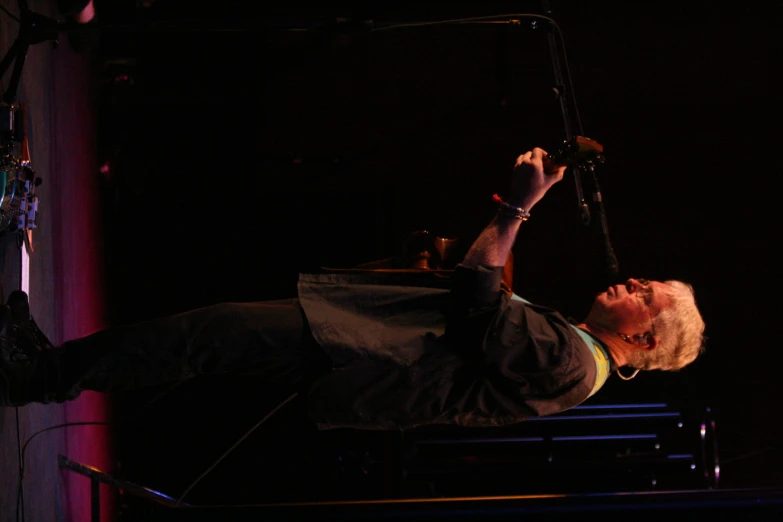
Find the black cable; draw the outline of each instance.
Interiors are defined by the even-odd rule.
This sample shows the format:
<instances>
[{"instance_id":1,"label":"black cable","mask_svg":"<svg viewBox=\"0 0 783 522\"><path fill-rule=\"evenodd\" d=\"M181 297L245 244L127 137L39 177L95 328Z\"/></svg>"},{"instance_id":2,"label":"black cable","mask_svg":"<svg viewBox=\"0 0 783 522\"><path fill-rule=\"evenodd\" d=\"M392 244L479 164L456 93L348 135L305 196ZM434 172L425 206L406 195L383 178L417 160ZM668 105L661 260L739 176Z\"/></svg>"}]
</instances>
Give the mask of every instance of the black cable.
<instances>
[{"instance_id":1,"label":"black cable","mask_svg":"<svg viewBox=\"0 0 783 522\"><path fill-rule=\"evenodd\" d=\"M110 425L110 423L105 421L87 421L83 422L72 422L55 425L42 429L32 434L21 447L18 452L19 458L19 475L17 493L17 497L16 516L17 522L24 522L23 482L24 472L24 455L28 445L33 439L39 435L52 430L73 426L88 425ZM17 437L19 442L19 435L18 406L17 409ZM20 517L20 510L21 512L21 520Z\"/></svg>"},{"instance_id":2,"label":"black cable","mask_svg":"<svg viewBox=\"0 0 783 522\"><path fill-rule=\"evenodd\" d=\"M8 15L8 17L16 21L17 23L21 23L20 19L9 11L6 7L1 4L0 5L0 9Z\"/></svg>"},{"instance_id":3,"label":"black cable","mask_svg":"<svg viewBox=\"0 0 783 522\"><path fill-rule=\"evenodd\" d=\"M25 442L18 451L19 465L19 475L18 479L16 516L17 522L24 522L23 482L24 474L24 456L26 448L33 439L39 435L48 431L72 426L93 425L110 425L113 423L106 421L82 421L80 422L72 422L55 425L37 431L27 438ZM169 393L181 383L177 383L165 389L156 395L136 413L126 419L117 421L113 424L123 424L138 421L142 414L162 397ZM16 409L17 437L19 440L19 426L18 407ZM20 521L20 509L22 516Z\"/></svg>"},{"instance_id":4,"label":"black cable","mask_svg":"<svg viewBox=\"0 0 783 522\"><path fill-rule=\"evenodd\" d=\"M17 438L18 457L19 475L17 510L16 517L17 515L17 522L19 521L20 506L19 502L19 498L23 498L22 480L23 472L23 464L24 460L22 456L19 414L19 408L15 407L16 432ZM24 508L22 502L21 512L22 516L21 517L22 522L24 522Z\"/></svg>"},{"instance_id":5,"label":"black cable","mask_svg":"<svg viewBox=\"0 0 783 522\"><path fill-rule=\"evenodd\" d=\"M155 402L163 395L175 387L173 386L159 394L139 412L127 419L114 422L104 421L89 421L62 423L44 428L30 435L22 446L19 430L18 407L16 408L17 422L17 437L19 464L19 476L17 494L16 518L17 522L24 522L23 486L25 453L28 446L37 436L52 430L74 426L97 425L109 426L113 424L123 424L133 421L137 421L140 414ZM285 405L299 395L297 391L279 404L258 422L230 447L205 471L192 483L183 492L176 503L181 504L186 495L209 473L239 445L259 427L263 424Z\"/></svg>"},{"instance_id":6,"label":"black cable","mask_svg":"<svg viewBox=\"0 0 783 522\"><path fill-rule=\"evenodd\" d=\"M417 22L398 24L371 29L372 32L395 29L439 25L451 24L468 23L484 21L491 21L506 18L518 17L521 18L536 18L546 20L556 26L556 24L554 20L544 15L529 13L513 13L509 14L502 14L485 16L443 20L439 20L426 22Z\"/></svg>"},{"instance_id":7,"label":"black cable","mask_svg":"<svg viewBox=\"0 0 783 522\"><path fill-rule=\"evenodd\" d=\"M557 32L562 51L562 55L566 78L568 82L571 102L572 102L576 119L578 129L581 136L584 136L584 132L580 115L574 91L573 80L570 72L570 68L566 51L565 42L559 27L553 20L552 23Z\"/></svg>"},{"instance_id":8,"label":"black cable","mask_svg":"<svg viewBox=\"0 0 783 522\"><path fill-rule=\"evenodd\" d=\"M192 483L188 486L179 498L177 499L176 504L180 504L185 497L192 489L196 485L226 457L243 441L280 409L293 399L298 396L298 392L295 392L278 405L257 423L226 451L208 468Z\"/></svg>"},{"instance_id":9,"label":"black cable","mask_svg":"<svg viewBox=\"0 0 783 522\"><path fill-rule=\"evenodd\" d=\"M773 450L778 450L782 448L771 446L767 446L767 447L749 452L747 452L731 458L724 458L720 461L721 466L738 461L747 459Z\"/></svg>"},{"instance_id":10,"label":"black cable","mask_svg":"<svg viewBox=\"0 0 783 522\"><path fill-rule=\"evenodd\" d=\"M100 425L125 424L138 421L142 414L161 398L177 387L180 383L178 382L165 389L156 395L145 405L131 416L125 419L121 419L112 423L108 421L90 421L72 422L55 425L39 430L27 438L25 442L18 451L19 465L19 472L17 494L17 513L16 518L17 522L24 522L23 482L24 474L24 456L26 448L32 440L39 435L48 431L72 426L91 425ZM17 436L19 439L19 429L18 406L17 409ZM22 516L20 520L20 509Z\"/></svg>"}]
</instances>

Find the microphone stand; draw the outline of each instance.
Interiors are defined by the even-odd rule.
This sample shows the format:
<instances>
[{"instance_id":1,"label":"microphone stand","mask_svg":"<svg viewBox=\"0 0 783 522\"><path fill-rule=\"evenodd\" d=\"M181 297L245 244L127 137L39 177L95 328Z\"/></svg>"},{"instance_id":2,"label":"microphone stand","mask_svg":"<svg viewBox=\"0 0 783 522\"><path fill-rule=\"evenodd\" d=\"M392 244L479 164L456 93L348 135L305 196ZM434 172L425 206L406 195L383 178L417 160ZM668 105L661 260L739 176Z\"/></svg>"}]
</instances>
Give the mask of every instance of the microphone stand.
<instances>
[{"instance_id":1,"label":"microphone stand","mask_svg":"<svg viewBox=\"0 0 783 522\"><path fill-rule=\"evenodd\" d=\"M599 184L594 165L589 165L587 168L592 176L594 187L594 191L593 195L599 222L600 229L604 250L606 264L609 271L609 276L614 282L619 274L619 265L610 239L607 220Z\"/></svg>"},{"instance_id":2,"label":"microphone stand","mask_svg":"<svg viewBox=\"0 0 783 522\"><path fill-rule=\"evenodd\" d=\"M29 46L49 40L56 41L60 32L72 32L86 29L72 24L62 23L31 11L26 0L18 0L20 15L19 19L20 27L18 36L0 63L0 79L16 59L8 86L0 103L0 109L3 105L12 112L17 112L15 105L18 88ZM571 161L581 219L585 226L589 226L592 221L591 211L585 199L582 183L582 174L586 171L591 174L594 187L593 200L603 240L604 253L607 267L612 277L616 277L619 271L618 264L609 236L608 226L601 193L593 161ZM571 92L570 96L576 118L577 136L568 109L568 89L571 85L570 76L566 79L563 73L557 41L554 28L550 25L547 35L555 82L555 87L562 114L566 137L565 144L566 148L575 146L575 141L584 135L577 108ZM542 0L543 13L552 19L552 11L547 0Z\"/></svg>"},{"instance_id":3,"label":"microphone stand","mask_svg":"<svg viewBox=\"0 0 783 522\"><path fill-rule=\"evenodd\" d=\"M594 161L578 161L570 163L574 177L581 219L585 226L589 226L592 220L589 206L585 201L582 183L582 174L586 171L592 175L594 189L593 196L593 201L597 214L602 240L606 265L611 279L615 278L619 272L619 265L611 243L603 201L595 169ZM569 114L567 95L567 88L560 62L560 56L554 29L550 26L547 34L554 75L555 87L562 114L566 136L565 149L576 147L577 137L574 133L574 127ZM584 135L576 104L574 102L574 109L579 136ZM548 17L552 19L552 11L547 0L542 0L543 13ZM570 75L568 86L571 86ZM573 92L570 97L573 101ZM600 160L604 160L601 155Z\"/></svg>"},{"instance_id":4,"label":"microphone stand","mask_svg":"<svg viewBox=\"0 0 783 522\"><path fill-rule=\"evenodd\" d=\"M0 78L1 80L13 62L10 79L0 101L0 194L0 203L8 199L7 209L0 209L0 235L4 234L7 228L15 227L23 234L19 246L26 245L31 253L33 253L32 232L35 227L35 217L39 203L34 190L41 182L32 168L25 126L25 111L24 104L17 103L17 95L29 47L49 40L56 41L59 33L66 25L47 17L31 11L26 0L18 0L19 12L19 33L0 62Z\"/></svg>"}]
</instances>

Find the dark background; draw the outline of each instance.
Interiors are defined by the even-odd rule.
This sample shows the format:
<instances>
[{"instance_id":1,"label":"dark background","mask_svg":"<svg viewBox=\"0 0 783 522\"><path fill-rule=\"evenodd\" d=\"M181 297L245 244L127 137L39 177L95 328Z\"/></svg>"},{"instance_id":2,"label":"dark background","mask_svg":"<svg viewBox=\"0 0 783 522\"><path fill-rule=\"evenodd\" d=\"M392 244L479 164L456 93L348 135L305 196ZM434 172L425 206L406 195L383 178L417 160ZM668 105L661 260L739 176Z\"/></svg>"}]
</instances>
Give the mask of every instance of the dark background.
<instances>
[{"instance_id":1,"label":"dark background","mask_svg":"<svg viewBox=\"0 0 783 522\"><path fill-rule=\"evenodd\" d=\"M188 2L160 0L143 5L96 3L101 21L117 25L86 44L95 57L104 193L110 318L115 324L151 318L221 301L263 300L293 295L298 273L322 266L344 267L397 254L409 232L422 229L470 243L492 217L491 194L505 191L516 156L537 145L552 150L565 136L545 30L523 19L519 26L462 24L368 32L366 20L381 25L542 10L538 2L421 3L411 8L388 2L326 2L316 8L295 2L241 8L243 2ZM627 5L618 1L551 2L567 47L569 69L584 135L604 144L607 161L597 169L621 277L676 278L692 282L707 325L707 353L691 367L674 374L643 374L629 384L613 378L595 401L649 401L709 405L718 413L723 485L741 487L780 484L781 444L779 354L780 287L779 94L772 77L780 62L780 21L773 9L736 3L708 7L671 1ZM118 458L130 479L175 495L280 400L251 382L192 382L162 396L130 427L117 430ZM573 177L569 175L538 204L515 246L515 291L527 298L580 318L607 281L598 230L580 223ZM329 445L361 434L318 434L293 405L252 436L192 492L192 501L252 501L260 497L304 499L330 469ZM136 414L155 394L118 399L117 416ZM260 487L272 476L276 485Z\"/></svg>"}]
</instances>

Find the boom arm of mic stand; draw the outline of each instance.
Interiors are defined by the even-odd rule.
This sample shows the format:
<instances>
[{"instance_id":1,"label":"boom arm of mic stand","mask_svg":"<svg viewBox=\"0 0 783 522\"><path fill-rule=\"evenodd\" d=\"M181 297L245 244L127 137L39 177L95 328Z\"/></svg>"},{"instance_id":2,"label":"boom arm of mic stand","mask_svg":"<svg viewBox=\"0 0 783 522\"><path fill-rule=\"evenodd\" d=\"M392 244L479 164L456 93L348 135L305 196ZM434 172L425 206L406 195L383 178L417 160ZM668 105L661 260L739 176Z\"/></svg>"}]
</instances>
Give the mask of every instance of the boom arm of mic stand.
<instances>
[{"instance_id":1,"label":"boom arm of mic stand","mask_svg":"<svg viewBox=\"0 0 783 522\"><path fill-rule=\"evenodd\" d=\"M612 276L618 275L619 270L618 263L609 237L608 226L600 190L593 163L576 163L572 167L582 222L586 226L590 225L591 220L590 209L585 200L581 175L583 170L589 170L592 175L595 189L594 200L597 209L600 227L603 240L607 265ZM561 109L566 133L566 142L570 143L574 139L571 121L566 100L566 83L563 76L557 43L553 28L550 27L547 35L555 82L555 89ZM547 17L552 18L552 11L549 6L549 0L542 0L543 10ZM580 134L584 134L577 110L576 115Z\"/></svg>"},{"instance_id":2,"label":"boom arm of mic stand","mask_svg":"<svg viewBox=\"0 0 783 522\"><path fill-rule=\"evenodd\" d=\"M566 142L570 142L573 137L572 124L569 113L566 98L566 84L563 77L560 61L557 43L553 29L550 27L547 32L547 36L555 83L555 91L560 106L564 124L566 136ZM577 166L572 168L575 183L575 187L582 221L585 226L589 226L591 219L590 210L584 198L584 193L581 178L581 169ZM542 3L543 10L546 15L551 17L552 12L549 6L548 0L543 0Z\"/></svg>"}]
</instances>

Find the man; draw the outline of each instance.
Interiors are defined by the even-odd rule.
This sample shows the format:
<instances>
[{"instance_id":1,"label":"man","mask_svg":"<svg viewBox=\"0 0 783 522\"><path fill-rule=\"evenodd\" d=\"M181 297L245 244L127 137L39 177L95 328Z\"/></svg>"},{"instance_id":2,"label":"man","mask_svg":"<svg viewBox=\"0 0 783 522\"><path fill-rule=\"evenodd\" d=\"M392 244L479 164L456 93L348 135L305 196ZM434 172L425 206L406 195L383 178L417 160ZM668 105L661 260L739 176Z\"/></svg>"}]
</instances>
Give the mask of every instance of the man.
<instances>
[{"instance_id":1,"label":"man","mask_svg":"<svg viewBox=\"0 0 783 522\"><path fill-rule=\"evenodd\" d=\"M703 349L704 324L689 286L678 281L654 282L633 278L598 295L585 321L573 326L557 312L500 290L503 271L519 229L537 202L562 178L566 167L553 164L542 149L536 148L517 158L508 199L497 198L498 212L447 280L427 271L379 274L373 271L300 275L297 299L258 303L226 303L135 325L109 329L52 347L31 320L25 294L14 293L3 315L0 336L0 401L6 404L65 401L76 397L82 390L111 391L181 381L200 374L246 374L305 396L312 419L322 428L405 429L425 424L445 423L469 426L499 426L572 408L597 392L612 372L624 366L647 370L678 370L693 361Z\"/></svg>"}]
</instances>

